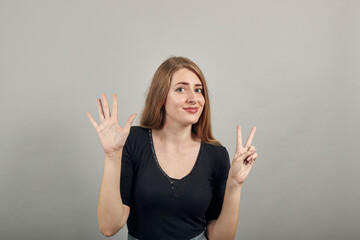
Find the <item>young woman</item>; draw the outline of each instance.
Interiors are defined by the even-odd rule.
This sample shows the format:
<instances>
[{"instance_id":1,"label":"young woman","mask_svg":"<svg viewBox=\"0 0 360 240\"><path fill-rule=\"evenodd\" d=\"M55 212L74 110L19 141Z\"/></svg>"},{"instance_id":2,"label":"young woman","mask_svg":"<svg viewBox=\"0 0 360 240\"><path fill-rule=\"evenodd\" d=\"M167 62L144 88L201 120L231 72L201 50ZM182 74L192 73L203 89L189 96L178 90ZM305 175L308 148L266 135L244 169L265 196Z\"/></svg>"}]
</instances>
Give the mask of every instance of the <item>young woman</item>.
<instances>
[{"instance_id":1,"label":"young woman","mask_svg":"<svg viewBox=\"0 0 360 240\"><path fill-rule=\"evenodd\" d=\"M87 115L96 130L105 153L105 162L98 203L98 220L100 232L107 236L115 235L127 222L128 231L128 239L194 239L235 239L242 186L258 156L255 147L251 145L256 129L253 127L245 145L242 145L241 126L237 125L237 139L236 152L231 165L228 153L225 147L213 137L211 129L209 97L204 76L199 67L188 58L180 57L171 57L161 64L154 75L141 116L140 126L131 126L137 114L132 114L123 128L118 124L117 95L113 94L113 105L111 114L106 94L102 95L104 103L98 98L98 108L101 122L99 126L88 111Z\"/></svg>"}]
</instances>

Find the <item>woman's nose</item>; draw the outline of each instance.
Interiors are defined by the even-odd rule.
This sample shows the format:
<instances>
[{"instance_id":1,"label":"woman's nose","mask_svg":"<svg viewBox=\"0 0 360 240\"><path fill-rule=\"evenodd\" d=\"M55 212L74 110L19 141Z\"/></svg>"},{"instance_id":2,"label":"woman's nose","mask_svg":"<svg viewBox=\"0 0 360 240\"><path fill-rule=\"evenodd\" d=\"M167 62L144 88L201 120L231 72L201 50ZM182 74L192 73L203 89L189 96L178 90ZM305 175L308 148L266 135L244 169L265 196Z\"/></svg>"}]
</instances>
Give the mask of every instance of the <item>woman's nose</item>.
<instances>
[{"instance_id":1,"label":"woman's nose","mask_svg":"<svg viewBox=\"0 0 360 240\"><path fill-rule=\"evenodd\" d=\"M188 93L188 94L187 98L188 102L194 102L198 99L197 98L196 94L194 90L190 90Z\"/></svg>"}]
</instances>

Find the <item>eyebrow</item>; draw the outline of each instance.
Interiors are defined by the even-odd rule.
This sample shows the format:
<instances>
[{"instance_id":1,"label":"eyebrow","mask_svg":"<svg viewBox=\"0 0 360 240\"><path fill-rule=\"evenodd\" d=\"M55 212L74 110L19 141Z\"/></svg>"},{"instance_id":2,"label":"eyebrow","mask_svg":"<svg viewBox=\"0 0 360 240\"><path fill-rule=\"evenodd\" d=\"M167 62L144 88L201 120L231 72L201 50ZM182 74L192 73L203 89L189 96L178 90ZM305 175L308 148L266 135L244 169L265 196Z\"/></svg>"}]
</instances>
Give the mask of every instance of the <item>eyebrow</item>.
<instances>
[{"instance_id":1,"label":"eyebrow","mask_svg":"<svg viewBox=\"0 0 360 240\"><path fill-rule=\"evenodd\" d=\"M187 85L191 85L189 83L185 82L180 82L175 85L175 86L179 84ZM195 84L195 86L204 86L201 84Z\"/></svg>"}]
</instances>

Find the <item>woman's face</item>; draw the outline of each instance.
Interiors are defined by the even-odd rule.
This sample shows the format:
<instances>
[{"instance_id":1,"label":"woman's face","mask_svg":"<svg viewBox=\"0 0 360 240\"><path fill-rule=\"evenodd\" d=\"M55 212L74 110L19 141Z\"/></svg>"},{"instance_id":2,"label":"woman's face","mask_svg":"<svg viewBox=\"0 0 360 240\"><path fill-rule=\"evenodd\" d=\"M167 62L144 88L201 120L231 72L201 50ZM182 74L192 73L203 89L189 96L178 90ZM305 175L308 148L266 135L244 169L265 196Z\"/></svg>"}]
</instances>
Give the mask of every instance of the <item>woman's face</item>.
<instances>
[{"instance_id":1,"label":"woman's face","mask_svg":"<svg viewBox=\"0 0 360 240\"><path fill-rule=\"evenodd\" d=\"M165 104L165 124L171 122L178 122L181 126L187 125L191 125L197 123L202 113L205 102L202 83L195 73L186 68L184 68L175 72L172 77L171 82L170 90L169 90Z\"/></svg>"}]
</instances>

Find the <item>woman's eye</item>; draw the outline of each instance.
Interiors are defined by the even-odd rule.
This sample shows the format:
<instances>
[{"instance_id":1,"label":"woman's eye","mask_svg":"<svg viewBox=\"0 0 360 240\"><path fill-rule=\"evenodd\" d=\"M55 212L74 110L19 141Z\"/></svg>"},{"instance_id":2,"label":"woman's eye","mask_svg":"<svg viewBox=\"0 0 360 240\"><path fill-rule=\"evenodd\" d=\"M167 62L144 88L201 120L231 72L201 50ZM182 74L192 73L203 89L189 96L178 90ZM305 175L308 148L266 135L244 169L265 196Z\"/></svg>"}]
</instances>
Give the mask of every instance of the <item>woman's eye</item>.
<instances>
[{"instance_id":1,"label":"woman's eye","mask_svg":"<svg viewBox=\"0 0 360 240\"><path fill-rule=\"evenodd\" d=\"M180 88L176 89L177 92L183 92L186 90L182 87L178 87ZM197 93L202 93L202 89L200 88L199 88L195 90Z\"/></svg>"}]
</instances>

